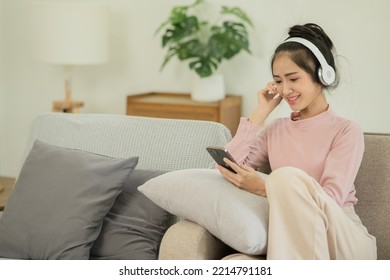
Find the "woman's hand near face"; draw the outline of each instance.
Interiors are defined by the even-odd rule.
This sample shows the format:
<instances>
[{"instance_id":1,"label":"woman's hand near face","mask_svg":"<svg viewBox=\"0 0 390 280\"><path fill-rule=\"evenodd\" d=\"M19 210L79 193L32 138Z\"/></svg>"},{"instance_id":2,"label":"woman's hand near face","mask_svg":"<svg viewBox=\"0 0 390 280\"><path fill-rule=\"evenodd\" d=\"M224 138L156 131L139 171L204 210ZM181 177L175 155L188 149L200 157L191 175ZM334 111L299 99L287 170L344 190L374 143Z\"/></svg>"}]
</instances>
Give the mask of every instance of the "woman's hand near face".
<instances>
[{"instance_id":1,"label":"woman's hand near face","mask_svg":"<svg viewBox=\"0 0 390 280\"><path fill-rule=\"evenodd\" d=\"M234 173L221 166L217 164L216 165L217 168L223 176L237 187L243 189L247 191L261 196L266 197L265 183L263 178L259 176L259 175L254 168L244 165L239 166L226 158L223 160L238 173Z\"/></svg>"},{"instance_id":2,"label":"woman's hand near face","mask_svg":"<svg viewBox=\"0 0 390 280\"><path fill-rule=\"evenodd\" d=\"M257 93L259 102L256 108L249 118L250 122L261 125L273 110L281 103L282 97L277 91L276 86L274 82L269 82L266 87L262 89Z\"/></svg>"}]
</instances>

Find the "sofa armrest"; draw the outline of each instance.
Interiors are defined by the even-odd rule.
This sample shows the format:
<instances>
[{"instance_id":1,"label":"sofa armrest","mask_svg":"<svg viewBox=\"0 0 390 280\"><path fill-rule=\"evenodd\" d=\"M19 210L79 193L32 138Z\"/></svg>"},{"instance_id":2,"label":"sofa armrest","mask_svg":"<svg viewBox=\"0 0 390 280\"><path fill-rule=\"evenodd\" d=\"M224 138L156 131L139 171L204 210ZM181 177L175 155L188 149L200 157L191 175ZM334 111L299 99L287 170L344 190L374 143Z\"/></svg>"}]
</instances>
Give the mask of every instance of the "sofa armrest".
<instances>
[{"instance_id":1,"label":"sofa armrest","mask_svg":"<svg viewBox=\"0 0 390 280\"><path fill-rule=\"evenodd\" d=\"M195 223L185 220L181 220L169 228L165 234L160 245L159 258L161 260L201 260L220 259L234 251L229 247L211 234L203 227Z\"/></svg>"}]
</instances>

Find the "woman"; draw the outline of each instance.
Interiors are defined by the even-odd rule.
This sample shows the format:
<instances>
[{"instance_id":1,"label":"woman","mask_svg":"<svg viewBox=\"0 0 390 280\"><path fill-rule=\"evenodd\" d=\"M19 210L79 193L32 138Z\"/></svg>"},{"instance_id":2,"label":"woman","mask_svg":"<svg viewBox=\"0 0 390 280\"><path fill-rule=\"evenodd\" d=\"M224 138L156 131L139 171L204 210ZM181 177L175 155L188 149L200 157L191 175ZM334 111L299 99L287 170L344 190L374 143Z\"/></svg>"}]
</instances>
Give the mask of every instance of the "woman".
<instances>
[{"instance_id":1,"label":"woman","mask_svg":"<svg viewBox=\"0 0 390 280\"><path fill-rule=\"evenodd\" d=\"M358 125L337 115L328 105L324 92L328 88L337 86L338 81L334 58L332 52L333 44L322 28L315 24L295 25L289 31L289 38L278 46L273 56L271 66L274 80L258 92L259 103L249 118L241 118L239 127L235 136L226 147L239 165L224 159L237 173L231 172L221 166L216 165L224 177L238 187L267 198L270 206L267 259L376 259L376 241L362 224L354 209L357 199L355 195L354 181L361 163L364 149L364 136ZM283 99L293 111L289 118L279 118L262 128L264 121ZM265 181L254 169L269 163L273 172Z\"/></svg>"}]
</instances>

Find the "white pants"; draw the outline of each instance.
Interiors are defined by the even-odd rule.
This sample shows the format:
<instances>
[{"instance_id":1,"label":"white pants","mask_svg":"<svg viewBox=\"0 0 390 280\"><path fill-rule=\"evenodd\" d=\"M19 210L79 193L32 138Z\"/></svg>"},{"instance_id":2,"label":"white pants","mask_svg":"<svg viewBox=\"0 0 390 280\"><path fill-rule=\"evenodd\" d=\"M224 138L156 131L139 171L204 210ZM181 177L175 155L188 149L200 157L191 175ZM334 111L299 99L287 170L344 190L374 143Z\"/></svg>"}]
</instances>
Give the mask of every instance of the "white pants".
<instances>
[{"instance_id":1,"label":"white pants","mask_svg":"<svg viewBox=\"0 0 390 280\"><path fill-rule=\"evenodd\" d=\"M341 207L329 196L315 180L300 169L289 167L285 167L274 171L266 180L266 190L270 208L267 259L291 260L296 259L320 259L324 260L335 259L376 259L376 239L368 233L355 212L353 206Z\"/></svg>"}]
</instances>

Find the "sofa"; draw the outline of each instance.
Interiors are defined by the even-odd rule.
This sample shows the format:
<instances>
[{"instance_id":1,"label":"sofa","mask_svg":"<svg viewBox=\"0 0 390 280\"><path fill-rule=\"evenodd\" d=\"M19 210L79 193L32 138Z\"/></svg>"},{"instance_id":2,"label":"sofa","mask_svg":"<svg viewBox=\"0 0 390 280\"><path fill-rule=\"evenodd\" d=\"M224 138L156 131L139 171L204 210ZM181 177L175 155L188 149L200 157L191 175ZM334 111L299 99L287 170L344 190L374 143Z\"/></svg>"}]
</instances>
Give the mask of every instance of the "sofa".
<instances>
[{"instance_id":1,"label":"sofa","mask_svg":"<svg viewBox=\"0 0 390 280\"><path fill-rule=\"evenodd\" d=\"M176 222L178 218L155 207L145 197L138 194L135 187L147 179L163 173L179 169L208 168L214 164L206 149L207 145L222 146L232 138L229 129L219 123L206 121L163 119L120 115L100 114L80 114L44 113L37 116L32 122L15 187L0 218L0 258L23 259L86 259L85 248L92 244L98 259L156 259L161 238L167 227ZM99 186L100 182L119 185L124 182L112 181L112 174L117 171L105 169L112 162L98 162L101 156L120 160L129 158L131 166L126 168L134 169L132 174L126 179L127 197L114 188L105 190L106 186ZM88 213L90 219L95 220L103 214L95 209L96 205L105 208L103 228L100 223L92 225L101 233L88 231L87 236L77 228L69 231L75 221L79 225ZM81 184L74 181L88 172L87 182ZM115 203L110 211L105 203L116 197ZM53 238L50 231L56 232L60 229L61 238ZM126 246L139 253L123 252ZM125 168L117 165L129 163L114 162L116 169ZM53 190L62 184L63 192L58 194L58 190ZM125 169L122 173L115 173L117 177L126 175ZM64 249L50 249L61 244ZM84 253L75 252L74 248L81 248ZM58 155L62 157L60 162L54 162ZM90 224L83 223L82 227L91 228ZM75 218L65 216L72 212ZM76 167L84 162L88 163L82 167ZM131 203L135 205L131 208L125 203ZM40 160L38 156L44 157L45 163ZM88 158L77 152L85 152ZM62 244L66 240L73 245ZM113 248L117 248L120 253L113 252ZM56 155L50 157L45 155L50 153ZM62 206L67 199L69 205ZM117 240L123 240L123 244L118 244ZM81 198L78 205L73 203ZM106 201L98 201L104 196ZM10 247L8 243L18 243ZM89 172L96 167L95 173ZM37 154L32 158L33 150ZM95 196L101 190L100 197ZM114 192L114 196L105 197ZM71 153L71 158L64 156ZM75 196L68 198L75 191ZM62 167L59 171L55 165ZM89 183L94 185L87 189ZM51 151L47 147L58 150ZM81 209L84 204L89 206Z\"/></svg>"},{"instance_id":2,"label":"sofa","mask_svg":"<svg viewBox=\"0 0 390 280\"><path fill-rule=\"evenodd\" d=\"M51 172L58 172L54 180L67 172L79 173L77 167L79 154L72 155L72 163L76 169L47 171L52 167L47 165L43 171L31 158L31 154L39 142L71 150L85 152L90 156L101 155L115 159L130 159L130 169L134 169L127 178L125 185L130 181L132 190L130 198L122 197L120 191L111 197L113 205L105 205L106 209L104 213L98 212L104 219L102 227L100 220L95 226L98 232L88 235L89 242L70 246L73 247L81 246L88 251L97 244L105 254L101 259L138 259L157 258L163 260L184 259L266 259L265 255L244 254L229 246L204 226L200 225L203 221L195 222L186 216L174 215L157 205L150 205L151 200L140 195L138 185L146 184L166 175L188 170L213 171L214 162L206 150L206 146L222 146L231 140L230 130L218 123L205 121L164 119L118 115L45 113L36 117L32 122L19 176L17 180L16 187L0 219L0 243L2 226L14 227L12 219L12 208L23 209L22 216L28 216L27 208L34 196L33 211L36 205L42 206L53 200L50 193L30 193L24 205L16 205L18 185L23 185L23 176L26 170L26 166L30 162L39 174L38 181L43 177L53 177ZM366 148L362 164L356 181L357 195L359 201L356 210L371 234L377 237L378 259L390 259L390 224L389 220L390 206L390 135L365 133ZM120 217L116 211L122 211L130 200L139 211L142 219L148 219L148 225L139 224L140 217ZM48 255L5 256L0 253L0 258L75 258L67 253L60 255ZM53 210L45 209L40 214L45 219L52 219L55 224L62 215L57 216L53 214L63 201L54 201ZM123 253L117 254L113 250L122 250L128 245L136 250L136 254ZM158 221L164 220L164 224L157 224L156 220L151 220L148 210L158 214ZM117 239L126 242L130 232L135 244L117 244ZM22 226L29 224L36 228L34 224L36 215L29 220L22 220ZM180 185L177 193L167 194L175 200L180 197ZM49 232L42 244L47 247L51 237ZM69 175L65 178L64 189L75 190L66 185ZM261 173L270 173L269 168L263 167ZM62 193L64 201L70 191ZM115 206L122 198L121 208ZM192 212L199 213L199 209L195 207ZM210 211L209 217L218 214ZM121 227L113 230L110 225ZM83 198L82 204L90 202ZM138 211L132 207L131 214ZM122 229L127 222L132 224ZM205 186L206 190L213 186ZM103 195L107 194L103 187ZM37 237L32 235L26 239ZM138 176L136 181L134 173ZM107 180L103 177L100 181ZM152 236L158 231L158 235Z\"/></svg>"},{"instance_id":3,"label":"sofa","mask_svg":"<svg viewBox=\"0 0 390 280\"><path fill-rule=\"evenodd\" d=\"M377 241L377 259L390 260L390 146L390 134L376 133L365 133L365 150L362 163L357 176L355 183L357 194L358 202L355 208L363 223L371 234L375 236ZM170 227L163 237L160 249L160 259L237 259L241 260L260 259L266 259L266 255L252 255L239 253L208 232L208 230L196 223L187 220L183 220ZM270 172L269 167L263 167L263 172Z\"/></svg>"}]
</instances>

